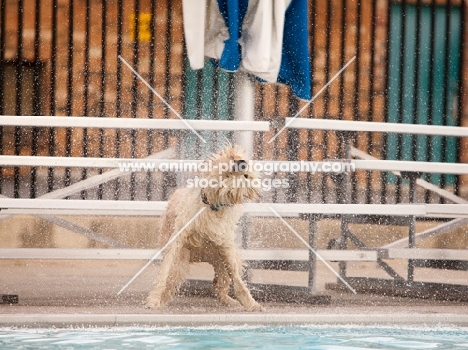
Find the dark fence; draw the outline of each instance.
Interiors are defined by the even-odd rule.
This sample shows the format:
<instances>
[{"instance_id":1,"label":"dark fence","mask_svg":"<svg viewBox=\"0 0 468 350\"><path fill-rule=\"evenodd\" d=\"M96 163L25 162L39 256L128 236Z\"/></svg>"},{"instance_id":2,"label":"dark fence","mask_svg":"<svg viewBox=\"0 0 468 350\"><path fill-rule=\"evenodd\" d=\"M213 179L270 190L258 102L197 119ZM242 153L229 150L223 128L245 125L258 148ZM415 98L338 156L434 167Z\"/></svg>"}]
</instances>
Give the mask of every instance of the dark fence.
<instances>
[{"instance_id":1,"label":"dark fence","mask_svg":"<svg viewBox=\"0 0 468 350\"><path fill-rule=\"evenodd\" d=\"M175 118L171 111L117 58L122 57L176 110L187 119L235 119L236 74L218 70L208 62L203 70L195 72L188 68L183 41L181 2L166 0L100 1L82 0L0 0L0 115L77 115L122 118L156 118ZM376 0L309 0L310 48L314 95L355 55L355 61L302 113L301 117L431 124L438 125L460 125L463 110L462 85L467 69L463 57L466 41L466 2L458 0L400 1ZM0 131L1 154L100 157L128 157L141 158L179 144L199 157L216 150L233 137L232 132L202 133L210 142L205 148L193 135L156 131L2 127ZM269 132L255 134L255 159L296 160L319 160L344 157L343 133L287 129L272 143L267 142L279 130L281 118L294 115L303 104L285 86L255 83L256 119L271 121L273 126ZM379 159L395 159L455 162L468 153L455 138L369 133L357 133L352 140L353 146ZM23 168L1 168L0 194L13 197L35 197L100 173L102 170ZM123 199L165 199L175 185L174 177L169 174L151 173L135 173L77 194L76 198ZM326 174L274 174L288 179L291 186L288 190L274 190L265 194L265 201L334 202L342 196L338 179ZM379 203L408 201L408 183L390 174L366 171L352 173L352 202ZM426 175L425 179L457 194L460 190L459 176ZM422 190L417 193L417 201L443 201L439 197Z\"/></svg>"}]
</instances>

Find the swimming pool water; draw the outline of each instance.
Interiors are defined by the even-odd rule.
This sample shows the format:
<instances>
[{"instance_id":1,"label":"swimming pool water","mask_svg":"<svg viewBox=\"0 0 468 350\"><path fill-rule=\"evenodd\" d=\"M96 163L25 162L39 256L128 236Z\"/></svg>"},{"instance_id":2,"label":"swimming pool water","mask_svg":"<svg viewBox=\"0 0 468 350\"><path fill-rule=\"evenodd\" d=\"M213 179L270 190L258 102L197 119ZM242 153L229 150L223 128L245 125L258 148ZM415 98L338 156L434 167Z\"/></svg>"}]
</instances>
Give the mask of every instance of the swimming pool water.
<instances>
[{"instance_id":1,"label":"swimming pool water","mask_svg":"<svg viewBox=\"0 0 468 350\"><path fill-rule=\"evenodd\" d=\"M321 349L325 350L382 349L468 349L468 328L408 328L340 326L249 327L176 328L144 328L74 329L0 329L0 350L19 349L108 349L237 349Z\"/></svg>"}]
</instances>

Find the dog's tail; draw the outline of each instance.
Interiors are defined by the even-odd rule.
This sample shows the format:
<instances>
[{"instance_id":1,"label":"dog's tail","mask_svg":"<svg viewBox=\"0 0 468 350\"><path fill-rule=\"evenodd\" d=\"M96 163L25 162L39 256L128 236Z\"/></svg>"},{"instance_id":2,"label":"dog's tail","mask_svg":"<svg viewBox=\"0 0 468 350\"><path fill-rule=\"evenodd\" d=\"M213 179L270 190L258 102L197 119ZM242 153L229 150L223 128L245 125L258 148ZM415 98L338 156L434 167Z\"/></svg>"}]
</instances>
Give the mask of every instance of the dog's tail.
<instances>
[{"instance_id":1,"label":"dog's tail","mask_svg":"<svg viewBox=\"0 0 468 350\"><path fill-rule=\"evenodd\" d=\"M157 241L157 245L160 247L164 246L169 240L174 232L175 226L176 215L177 211L175 207L177 206L177 200L178 196L173 195L169 200L167 209L161 217L160 222L159 233Z\"/></svg>"}]
</instances>

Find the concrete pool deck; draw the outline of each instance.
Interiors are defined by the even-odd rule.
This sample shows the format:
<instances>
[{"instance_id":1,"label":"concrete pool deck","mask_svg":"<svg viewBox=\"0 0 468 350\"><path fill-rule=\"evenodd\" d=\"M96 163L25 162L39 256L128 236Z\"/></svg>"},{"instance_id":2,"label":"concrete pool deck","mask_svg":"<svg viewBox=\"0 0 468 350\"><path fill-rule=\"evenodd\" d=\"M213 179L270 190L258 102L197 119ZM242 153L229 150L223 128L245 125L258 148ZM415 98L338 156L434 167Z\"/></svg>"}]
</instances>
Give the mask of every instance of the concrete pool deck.
<instances>
[{"instance_id":1,"label":"concrete pool deck","mask_svg":"<svg viewBox=\"0 0 468 350\"><path fill-rule=\"evenodd\" d=\"M388 325L411 326L457 326L468 327L468 315L456 314L340 314L287 314L279 313L271 314L157 314L153 315L145 314L32 314L0 315L0 327L60 327L84 327L95 326L106 327L125 326L180 327L239 326L247 325L251 326L302 325L357 325L384 326Z\"/></svg>"},{"instance_id":2,"label":"concrete pool deck","mask_svg":"<svg viewBox=\"0 0 468 350\"><path fill-rule=\"evenodd\" d=\"M148 310L142 305L145 295L135 294L125 298L94 299L89 301L72 299L30 299L15 305L0 305L0 327L72 327L95 326L185 326L256 325L345 324L380 325L447 326L461 326L468 327L468 303L449 301L425 300L361 294L355 295L330 292L331 305L310 305L264 302L265 313L247 313L240 307L223 307L214 299L209 297L179 296L174 301L158 310Z\"/></svg>"},{"instance_id":3,"label":"concrete pool deck","mask_svg":"<svg viewBox=\"0 0 468 350\"><path fill-rule=\"evenodd\" d=\"M117 297L117 292L141 267L141 261L114 262L78 261L18 261L0 261L0 294L15 294L19 296L19 304L0 304L0 327L72 327L95 326L168 326L253 325L345 324L434 326L439 325L468 327L468 302L366 294L355 295L348 291L326 290L324 284L336 282L336 278L324 266L319 265L317 271L318 295L330 295L330 304L304 304L266 301L261 303L266 308L264 313L247 313L240 307L224 307L215 298L191 294L176 297L172 302L157 310L147 310L143 303L157 274L158 265L152 265L121 295ZM307 274L298 272L292 273L265 270L252 274L257 283L284 283L289 285L304 286L307 282ZM468 280L466 271L443 271L431 269L417 269L416 279L449 283L467 284ZM382 270L373 264L349 264L348 274L355 276L384 277ZM193 264L190 272L191 278L212 279L212 270L205 265ZM394 268L404 273L405 264L394 264Z\"/></svg>"}]
</instances>

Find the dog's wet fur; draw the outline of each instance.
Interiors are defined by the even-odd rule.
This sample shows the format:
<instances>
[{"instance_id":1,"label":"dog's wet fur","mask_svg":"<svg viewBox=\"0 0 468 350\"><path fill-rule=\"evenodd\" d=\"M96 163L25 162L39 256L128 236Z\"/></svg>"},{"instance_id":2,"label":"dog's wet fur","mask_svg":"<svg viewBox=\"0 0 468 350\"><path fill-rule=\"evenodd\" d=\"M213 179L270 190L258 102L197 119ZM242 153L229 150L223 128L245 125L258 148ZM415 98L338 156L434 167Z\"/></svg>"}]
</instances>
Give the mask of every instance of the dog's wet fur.
<instances>
[{"instance_id":1,"label":"dog's wet fur","mask_svg":"<svg viewBox=\"0 0 468 350\"><path fill-rule=\"evenodd\" d=\"M236 306L240 304L248 311L263 311L263 307L254 300L242 279L243 263L235 242L235 233L237 224L242 214L242 205L246 199L253 200L261 193L261 187L251 186L255 179L259 179L259 175L245 166L247 162L245 153L240 147L229 145L222 151L212 156L208 161L211 161L211 170L200 174L203 178L219 180L221 176L224 186L214 187L187 187L177 189L169 200L167 209L162 218L160 233L160 244L164 246L174 235L179 234L163 253L163 259L159 274L153 288L146 301L146 307L151 308L156 308L172 300L189 270L189 262L208 262L213 266L215 274L213 285L213 291L221 303L227 306ZM183 231L179 232L203 207L205 209ZM236 164L227 170L220 172L220 164ZM235 300L228 295L232 283L234 287Z\"/></svg>"}]
</instances>

